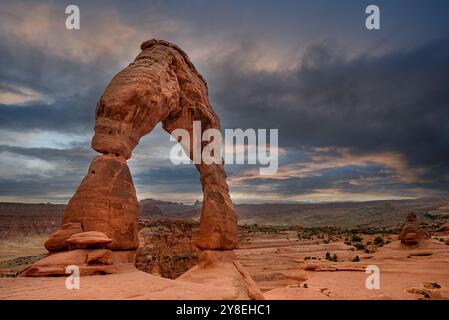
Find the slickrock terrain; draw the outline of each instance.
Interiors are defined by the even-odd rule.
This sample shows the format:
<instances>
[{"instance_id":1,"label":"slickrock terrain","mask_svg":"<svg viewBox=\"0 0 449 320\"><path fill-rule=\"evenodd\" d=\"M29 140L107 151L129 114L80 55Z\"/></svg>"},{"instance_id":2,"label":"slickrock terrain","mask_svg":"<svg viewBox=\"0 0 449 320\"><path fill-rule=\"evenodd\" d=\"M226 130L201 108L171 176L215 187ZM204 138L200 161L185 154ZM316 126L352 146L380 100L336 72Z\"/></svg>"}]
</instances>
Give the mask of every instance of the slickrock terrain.
<instances>
[{"instance_id":1,"label":"slickrock terrain","mask_svg":"<svg viewBox=\"0 0 449 320\"><path fill-rule=\"evenodd\" d=\"M240 249L236 252L240 261L245 267L264 294L266 299L449 299L449 234L437 239L425 239L417 246L404 245L398 238L399 229L368 229L332 231L321 228L298 231L293 228L278 231L266 232L254 228L253 232L248 232L246 241L240 245ZM365 283L369 274L365 273L365 268L370 265L376 265L380 271L380 289L367 290ZM425 289L424 283L436 283L441 288Z\"/></svg>"},{"instance_id":2,"label":"slickrock terrain","mask_svg":"<svg viewBox=\"0 0 449 320\"><path fill-rule=\"evenodd\" d=\"M266 299L449 299L449 232L438 231L444 222L419 225L432 236L415 246L403 245L398 238L404 225L382 228L368 227L347 229L335 228L305 228L297 226L274 226L248 225L239 227L239 248L235 250L239 262L250 275ZM193 283L183 282L181 286L166 279L135 271L81 278L81 290L65 290L64 278L0 278L0 298L43 298L39 290L30 288L36 285L44 286L50 292L44 298L95 298L101 291L101 297L137 299L182 297L184 292L189 291L199 299L224 297L213 285L217 279L201 278L207 283L199 283L192 288ZM136 261L141 261L141 266L156 270L162 270L166 277L173 279L188 269L177 258L183 255L198 259L191 245L186 245L186 239L191 239L199 226L198 222L170 221L141 221L140 242L154 245L137 250ZM369 265L377 265L380 270L380 289L368 290L364 284L368 276L364 269ZM238 287L227 287L225 296L236 297ZM209 296L200 292L204 286L213 291ZM122 280L131 282L121 290L117 288ZM213 263L207 273L213 275L216 270ZM154 260L143 257L150 252L154 256ZM187 275L190 281L195 280L195 274ZM173 249L162 249L169 242ZM237 275L230 268L225 274ZM184 236L179 236L182 229Z\"/></svg>"},{"instance_id":3,"label":"slickrock terrain","mask_svg":"<svg viewBox=\"0 0 449 320\"><path fill-rule=\"evenodd\" d=\"M250 274L267 299L428 299L447 298L449 251L449 232L444 229L446 218L438 220L426 218L427 212L418 213L423 222L418 226L432 236L417 246L402 245L398 237L406 223L406 212L401 223L387 227L375 227L376 221L369 227L354 227L349 229L334 227L330 228L320 227L308 228L284 225L241 225L238 230L239 248L235 251L240 263ZM195 265L200 251L193 244L194 235L199 228L199 222L167 220L142 220L139 224L140 245L136 257L136 265L141 270L168 278L174 279ZM24 257L0 262L0 271L3 276L13 276L43 256L25 257L29 251L33 255L46 252L43 246L44 238L40 237L40 242L36 242L36 233L32 228L28 229L30 236L24 236L19 229L7 231L9 235L18 234L1 247L3 257ZM92 286L103 288L100 278L105 276L114 294L101 293L106 297L140 299L152 297L150 293L142 293L139 285L135 282L137 295L133 295L130 290L123 288L124 293L114 289L115 278L118 282L126 275L119 273L100 276L90 276L83 281L85 291L76 293L65 288L64 277L43 282L53 290L60 290L59 298L92 298ZM43 298L37 290L26 297L27 279L32 285L41 283L40 279L19 277L12 279L1 278L0 282L9 284L1 288L2 298L23 297ZM362 270L369 264L379 265L381 273L381 290L367 290L364 283L368 275ZM162 214L170 215L181 212L190 206L169 202L152 200L151 205L159 204ZM47 215L33 215L21 209L19 217L27 217L27 225L39 227L42 223L29 217L50 221ZM435 283L442 288L424 288L425 283ZM24 205L24 208L41 208L53 205ZM236 289L228 288L228 297L235 295ZM328 252L331 259L336 255L337 262L325 259ZM142 276L133 272L132 281ZM408 205L409 209L415 212L418 207ZM19 204L14 204L15 211L20 209ZM360 261L353 262L357 256ZM429 203L428 208L434 206Z\"/></svg>"},{"instance_id":4,"label":"slickrock terrain","mask_svg":"<svg viewBox=\"0 0 449 320\"><path fill-rule=\"evenodd\" d=\"M69 299L145 299L162 300L166 299L181 300L211 300L232 299L235 297L234 290L228 287L218 287L211 285L188 282L163 278L133 269L125 269L115 274L107 275L94 275L80 278L80 290L68 290L65 285L65 277L48 277L28 278L24 277L14 278L0 278L0 299L50 299L54 300Z\"/></svg>"}]
</instances>

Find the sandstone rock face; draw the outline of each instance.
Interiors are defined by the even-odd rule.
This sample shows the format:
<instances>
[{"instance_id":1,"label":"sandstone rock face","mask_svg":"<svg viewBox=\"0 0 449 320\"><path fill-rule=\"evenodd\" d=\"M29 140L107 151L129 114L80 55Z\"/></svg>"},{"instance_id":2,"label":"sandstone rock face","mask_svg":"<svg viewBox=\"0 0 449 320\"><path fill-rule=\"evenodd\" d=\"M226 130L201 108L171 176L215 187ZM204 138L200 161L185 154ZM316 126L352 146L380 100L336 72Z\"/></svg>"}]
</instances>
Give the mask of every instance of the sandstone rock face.
<instances>
[{"instance_id":1,"label":"sandstone rock face","mask_svg":"<svg viewBox=\"0 0 449 320\"><path fill-rule=\"evenodd\" d=\"M399 236L399 238L403 244L408 245L415 245L419 244L421 240L430 238L429 236L424 230L420 228L416 214L410 213L407 217L406 222Z\"/></svg>"},{"instance_id":2,"label":"sandstone rock face","mask_svg":"<svg viewBox=\"0 0 449 320\"><path fill-rule=\"evenodd\" d=\"M81 223L84 231L98 231L102 232L112 239L109 248L115 250L133 250L137 248L138 244L137 232L138 208L138 204L131 175L125 159L114 155L103 155L95 158L89 168L88 174L82 181L75 194L69 202L64 212L63 223L71 223L76 222Z\"/></svg>"},{"instance_id":3,"label":"sandstone rock face","mask_svg":"<svg viewBox=\"0 0 449 320\"><path fill-rule=\"evenodd\" d=\"M68 223L60 226L59 230L52 234L49 238L44 244L45 248L50 252L63 251L68 249L68 245L66 242L66 240L75 234L83 232L82 225L79 223Z\"/></svg>"}]
</instances>

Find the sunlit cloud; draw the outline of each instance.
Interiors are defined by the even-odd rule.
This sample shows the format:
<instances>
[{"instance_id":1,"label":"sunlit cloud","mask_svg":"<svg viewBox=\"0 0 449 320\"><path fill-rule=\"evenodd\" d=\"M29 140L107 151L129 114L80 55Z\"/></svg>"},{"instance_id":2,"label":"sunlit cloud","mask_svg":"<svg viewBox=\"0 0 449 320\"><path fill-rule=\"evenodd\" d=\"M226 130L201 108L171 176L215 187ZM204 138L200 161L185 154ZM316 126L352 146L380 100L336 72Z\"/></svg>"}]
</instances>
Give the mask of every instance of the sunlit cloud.
<instances>
[{"instance_id":1,"label":"sunlit cloud","mask_svg":"<svg viewBox=\"0 0 449 320\"><path fill-rule=\"evenodd\" d=\"M21 86L14 86L10 85L0 84L0 104L6 105L25 106L29 105L33 103L37 103L50 104L54 102L52 98L42 93L27 87Z\"/></svg>"}]
</instances>

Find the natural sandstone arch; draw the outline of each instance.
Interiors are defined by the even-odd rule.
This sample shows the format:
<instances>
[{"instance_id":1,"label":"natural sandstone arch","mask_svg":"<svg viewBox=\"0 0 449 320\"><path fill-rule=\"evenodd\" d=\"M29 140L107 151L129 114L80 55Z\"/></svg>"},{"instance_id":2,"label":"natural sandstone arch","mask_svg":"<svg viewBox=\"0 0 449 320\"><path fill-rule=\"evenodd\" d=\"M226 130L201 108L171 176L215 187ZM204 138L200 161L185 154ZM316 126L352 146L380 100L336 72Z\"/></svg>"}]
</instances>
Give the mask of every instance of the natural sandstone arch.
<instances>
[{"instance_id":1,"label":"natural sandstone arch","mask_svg":"<svg viewBox=\"0 0 449 320\"><path fill-rule=\"evenodd\" d=\"M170 133L177 128L186 129L193 138L193 121L201 121L202 130L213 128L220 129L220 123L209 102L207 83L197 71L187 56L179 47L165 41L152 39L141 44L142 51L131 64L121 71L112 79L98 103L96 109L95 135L92 140L92 148L103 154L93 159L88 172L64 212L62 226L81 226L83 231L101 231L113 240L108 247L113 250L135 250L138 245L137 231L138 215L138 204L131 175L126 161L130 158L141 137L149 133L161 121L165 130ZM203 206L201 216L199 234L195 242L198 248L215 250L234 249L237 245L237 227L236 214L230 198L223 165L217 164L200 164L195 166L199 170L203 193ZM49 239L46 244L47 250L58 251L65 246ZM65 241L64 236L57 238Z\"/></svg>"}]
</instances>

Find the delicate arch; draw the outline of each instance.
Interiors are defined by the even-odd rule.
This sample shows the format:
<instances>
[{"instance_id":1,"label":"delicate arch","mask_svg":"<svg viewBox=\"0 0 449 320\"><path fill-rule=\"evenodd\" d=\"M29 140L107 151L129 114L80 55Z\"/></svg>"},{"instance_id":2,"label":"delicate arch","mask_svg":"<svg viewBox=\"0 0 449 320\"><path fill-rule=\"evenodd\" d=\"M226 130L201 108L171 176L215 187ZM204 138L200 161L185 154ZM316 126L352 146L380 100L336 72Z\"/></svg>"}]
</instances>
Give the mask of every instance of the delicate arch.
<instances>
[{"instance_id":1,"label":"delicate arch","mask_svg":"<svg viewBox=\"0 0 449 320\"><path fill-rule=\"evenodd\" d=\"M152 39L141 44L142 51L131 64L121 71L111 80L96 107L95 135L92 140L92 148L103 154L93 160L88 173L70 201L64 213L63 224L77 222L81 224L84 231L100 231L106 233L112 240L110 248L116 250L130 250L138 247L137 233L138 204L132 179L126 162L131 156L141 137L151 132L158 122L162 122L163 128L169 133L178 128L187 130L193 138L193 121L201 121L203 131L210 128L220 129L219 119L209 103L207 83L198 72L185 53L177 46L165 41ZM202 250L211 249L220 250L237 248L237 223L235 210L230 197L223 164L199 164L195 166L199 172L203 191L203 205L200 223L200 231L194 243Z\"/></svg>"}]
</instances>

